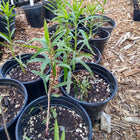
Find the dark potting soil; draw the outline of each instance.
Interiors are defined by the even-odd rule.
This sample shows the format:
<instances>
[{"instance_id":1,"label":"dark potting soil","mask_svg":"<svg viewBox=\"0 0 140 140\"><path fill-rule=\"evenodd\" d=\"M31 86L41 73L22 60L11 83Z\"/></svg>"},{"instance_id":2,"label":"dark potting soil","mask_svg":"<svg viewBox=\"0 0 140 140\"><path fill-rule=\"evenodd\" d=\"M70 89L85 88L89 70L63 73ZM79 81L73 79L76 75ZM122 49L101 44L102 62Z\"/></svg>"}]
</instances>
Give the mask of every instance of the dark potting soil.
<instances>
[{"instance_id":1,"label":"dark potting soil","mask_svg":"<svg viewBox=\"0 0 140 140\"><path fill-rule=\"evenodd\" d=\"M22 94L20 93L19 92L14 86L8 86L10 85L4 86L5 85L0 85L0 96L2 97L1 101L2 109L3 109L5 122L8 123L15 117L16 117L16 116L22 107L24 103L24 98ZM0 127L3 126L3 120L2 115L0 110Z\"/></svg>"},{"instance_id":2,"label":"dark potting soil","mask_svg":"<svg viewBox=\"0 0 140 140\"><path fill-rule=\"evenodd\" d=\"M72 80L73 82L71 85L70 91L69 95L79 100L90 103L98 103L107 99L111 96L111 90L110 86L103 78L98 75L93 73L93 78L91 75L88 71L82 70L81 70L74 73L73 74ZM76 77L76 81L75 79L74 77Z\"/></svg>"},{"instance_id":3,"label":"dark potting soil","mask_svg":"<svg viewBox=\"0 0 140 140\"><path fill-rule=\"evenodd\" d=\"M59 129L59 136L61 136L63 130L65 129L65 139L68 140L87 140L88 131L86 126L81 117L73 111L70 110L63 107L57 106L58 107L54 106L52 108L54 109L57 114L57 118ZM50 118L49 129L49 138L46 138L45 134L46 127L44 121L45 120L46 120L47 113L47 109L43 109L34 115L30 117L30 118L25 125L23 135L23 140L25 140L24 138L25 136L31 139L32 140L53 140L54 138L54 122L55 120L51 112Z\"/></svg>"},{"instance_id":4,"label":"dark potting soil","mask_svg":"<svg viewBox=\"0 0 140 140\"><path fill-rule=\"evenodd\" d=\"M20 66L21 65L17 65L17 66L13 68L7 73L6 78L10 78L18 80L21 82L27 82L36 80L40 78L40 76L35 74L32 72L30 71L33 70L40 72L41 70L41 64L43 63L39 62L33 62L31 63L26 63L26 67L28 68L25 68L26 73L24 74ZM47 73L49 69L49 67L48 65L44 71L44 73Z\"/></svg>"}]
</instances>

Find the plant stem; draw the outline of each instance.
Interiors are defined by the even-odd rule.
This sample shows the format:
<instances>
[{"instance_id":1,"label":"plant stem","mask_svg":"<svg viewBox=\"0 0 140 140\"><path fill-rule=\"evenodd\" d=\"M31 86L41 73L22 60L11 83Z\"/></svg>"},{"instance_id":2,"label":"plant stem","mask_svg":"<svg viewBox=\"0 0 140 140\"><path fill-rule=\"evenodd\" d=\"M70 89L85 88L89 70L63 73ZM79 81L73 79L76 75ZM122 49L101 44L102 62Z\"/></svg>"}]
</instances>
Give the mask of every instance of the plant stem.
<instances>
[{"instance_id":1,"label":"plant stem","mask_svg":"<svg viewBox=\"0 0 140 140\"><path fill-rule=\"evenodd\" d=\"M55 73L53 68L52 71L51 73L53 78L53 79L50 84L50 85L47 96L48 96L48 103L47 116L46 129L46 137L50 136L49 135L49 121L50 117L49 119L50 113L50 98L52 87L54 86L55 80ZM53 61L53 57L54 56L50 55L51 65L52 69L54 64ZM50 50L49 48L50 53L51 55L52 54L51 46L51 42L49 42L49 46Z\"/></svg>"},{"instance_id":2,"label":"plant stem","mask_svg":"<svg viewBox=\"0 0 140 140\"><path fill-rule=\"evenodd\" d=\"M51 84L50 88L49 86L48 95L48 103L47 116L46 129L46 135L48 138L49 132L48 134L49 128L49 121L50 117L49 119L50 109L50 98L51 90L53 86L53 84Z\"/></svg>"},{"instance_id":3,"label":"plant stem","mask_svg":"<svg viewBox=\"0 0 140 140\"><path fill-rule=\"evenodd\" d=\"M10 140L10 138L6 124L4 117L5 119L4 114L2 107L1 102L0 103L1 113L2 115L4 127L6 135L8 140Z\"/></svg>"},{"instance_id":4,"label":"plant stem","mask_svg":"<svg viewBox=\"0 0 140 140\"><path fill-rule=\"evenodd\" d=\"M7 19L7 25L8 29L7 27L8 32L9 36L8 34L10 43L10 47L12 55L12 56L19 64L24 74L25 74L25 70L22 64L23 63L19 63L19 60L15 57L14 48L12 40L12 37L10 29L10 17L7 17L6 21Z\"/></svg>"}]
</instances>

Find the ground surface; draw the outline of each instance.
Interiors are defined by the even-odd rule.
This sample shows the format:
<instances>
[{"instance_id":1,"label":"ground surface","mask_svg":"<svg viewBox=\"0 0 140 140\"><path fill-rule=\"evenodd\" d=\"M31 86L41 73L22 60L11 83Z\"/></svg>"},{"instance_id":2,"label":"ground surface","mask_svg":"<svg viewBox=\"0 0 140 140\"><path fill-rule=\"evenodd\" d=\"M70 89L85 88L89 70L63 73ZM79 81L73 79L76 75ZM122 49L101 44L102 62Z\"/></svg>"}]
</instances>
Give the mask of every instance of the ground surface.
<instances>
[{"instance_id":1,"label":"ground surface","mask_svg":"<svg viewBox=\"0 0 140 140\"><path fill-rule=\"evenodd\" d=\"M135 22L132 20L133 14L133 6L130 0L108 0L106 4L106 9L104 10L108 13L106 15L112 18L116 21L117 25L113 31L106 47L102 59L101 64L111 71L115 76L118 82L118 90L116 95L108 104L105 110L105 112L111 116L111 133L109 134L105 132L100 130L100 124L93 128L93 139L98 140L98 139L103 140L140 140L140 22ZM22 40L27 41L34 37L42 37L43 33L43 28L39 29L35 29L30 27L27 23L25 16L21 8L17 9L16 23L16 27L15 40ZM20 46L16 46L15 49L16 54L26 53L36 51L26 48L26 49ZM2 61L0 63L0 67L11 55L8 49L4 47L4 53L2 57ZM35 43L35 45L41 45L36 43Z\"/></svg>"}]
</instances>

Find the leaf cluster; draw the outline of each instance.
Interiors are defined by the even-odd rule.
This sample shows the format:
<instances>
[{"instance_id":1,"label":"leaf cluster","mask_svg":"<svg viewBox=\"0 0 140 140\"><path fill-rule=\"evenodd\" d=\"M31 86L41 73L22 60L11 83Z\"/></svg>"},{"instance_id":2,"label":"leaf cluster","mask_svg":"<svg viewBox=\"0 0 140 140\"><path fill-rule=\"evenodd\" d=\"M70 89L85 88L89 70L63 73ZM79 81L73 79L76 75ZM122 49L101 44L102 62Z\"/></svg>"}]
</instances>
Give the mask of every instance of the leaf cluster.
<instances>
[{"instance_id":1,"label":"leaf cluster","mask_svg":"<svg viewBox=\"0 0 140 140\"><path fill-rule=\"evenodd\" d=\"M14 6L10 7L9 2L8 0L6 3L2 0L2 3L0 3L0 11L1 19L2 19L4 20L0 21L1 22L5 25L7 32L0 32L0 37L2 37L6 42L7 40L8 45L2 42L0 42L0 44L4 46L5 47L9 48L9 49L11 52L13 58L18 62L21 67L22 70L25 74L25 70L24 67L26 67L26 65L21 61L20 56L18 59L15 55L14 50L14 45L15 45L13 41L12 42L12 37L15 31L15 27L13 28L12 28L15 23L14 22L14 17L17 15L13 13L14 9Z\"/></svg>"}]
</instances>

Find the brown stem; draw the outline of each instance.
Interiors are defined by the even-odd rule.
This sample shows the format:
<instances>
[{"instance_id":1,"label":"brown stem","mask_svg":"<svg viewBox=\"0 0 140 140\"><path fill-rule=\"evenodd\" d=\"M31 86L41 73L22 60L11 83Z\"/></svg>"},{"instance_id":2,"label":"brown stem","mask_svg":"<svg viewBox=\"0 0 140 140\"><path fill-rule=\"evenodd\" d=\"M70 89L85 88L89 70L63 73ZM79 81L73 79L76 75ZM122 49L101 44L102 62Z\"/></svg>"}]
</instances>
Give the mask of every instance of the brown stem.
<instances>
[{"instance_id":1,"label":"brown stem","mask_svg":"<svg viewBox=\"0 0 140 140\"><path fill-rule=\"evenodd\" d=\"M4 126L5 132L8 140L10 140L10 138L7 128L6 123L4 117L5 119L4 114L1 103L0 102L0 106L2 115Z\"/></svg>"}]
</instances>

